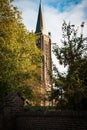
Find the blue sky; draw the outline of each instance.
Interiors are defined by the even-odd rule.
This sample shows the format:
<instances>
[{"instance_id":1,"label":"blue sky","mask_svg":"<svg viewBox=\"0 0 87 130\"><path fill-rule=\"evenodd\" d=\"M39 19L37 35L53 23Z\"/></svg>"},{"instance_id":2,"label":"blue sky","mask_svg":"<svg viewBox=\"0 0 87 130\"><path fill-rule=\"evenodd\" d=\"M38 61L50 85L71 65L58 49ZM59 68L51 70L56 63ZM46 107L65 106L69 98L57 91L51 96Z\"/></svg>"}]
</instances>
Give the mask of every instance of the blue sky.
<instances>
[{"instance_id":1,"label":"blue sky","mask_svg":"<svg viewBox=\"0 0 87 130\"><path fill-rule=\"evenodd\" d=\"M46 30L51 32L54 38L52 38L53 42L57 40L57 36L59 35L59 38L61 34L62 36L62 32L60 32L62 23L63 23L63 20L66 20L68 22L70 21L72 24L79 25L84 21L85 23L85 27L87 27L87 14L86 16L87 8L87 0L42 0L42 4L44 16L46 27L48 29ZM14 4L18 7L21 12L22 10L22 13L23 21L26 27L31 31L35 31L37 19L38 11L40 0L14 0Z\"/></svg>"},{"instance_id":2,"label":"blue sky","mask_svg":"<svg viewBox=\"0 0 87 130\"><path fill-rule=\"evenodd\" d=\"M82 0L46 0L48 1L43 1L44 4L48 4L48 6L51 6L58 9L61 13L62 12L66 11L67 8L72 5L74 6L82 2Z\"/></svg>"},{"instance_id":3,"label":"blue sky","mask_svg":"<svg viewBox=\"0 0 87 130\"><path fill-rule=\"evenodd\" d=\"M87 36L87 0L42 0L42 6L44 17L45 22L46 26L47 32L51 32L52 37L51 37L53 44L54 42L58 43L59 46L61 46L61 42L60 41L62 37L62 31L61 29L63 21L64 19L67 23L70 22L72 23L70 24L75 24L76 26L80 26L83 21L85 22L84 32L84 36ZM26 27L29 31L35 31L37 19L38 11L40 0L14 0L14 5L16 5L21 12L22 10L22 13L23 21Z\"/></svg>"}]
</instances>

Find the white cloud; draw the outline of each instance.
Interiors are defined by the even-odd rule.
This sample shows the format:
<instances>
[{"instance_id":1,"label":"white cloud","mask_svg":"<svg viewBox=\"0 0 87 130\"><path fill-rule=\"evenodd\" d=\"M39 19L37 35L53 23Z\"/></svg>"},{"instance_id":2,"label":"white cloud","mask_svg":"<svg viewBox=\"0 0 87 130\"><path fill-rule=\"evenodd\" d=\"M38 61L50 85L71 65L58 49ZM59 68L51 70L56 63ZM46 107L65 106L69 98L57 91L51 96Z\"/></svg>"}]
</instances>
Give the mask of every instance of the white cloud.
<instances>
[{"instance_id":1,"label":"white cloud","mask_svg":"<svg viewBox=\"0 0 87 130\"><path fill-rule=\"evenodd\" d=\"M70 21L72 25L73 24L74 24L78 26L84 21L85 22L85 26L84 31L85 36L87 36L87 19L85 19L86 17L86 11L85 13L84 9L87 8L87 4L86 0L83 0L82 2L78 4L73 6L72 4L69 8L68 6L66 11L65 9L65 12L58 12L60 11L56 8L52 7L52 5L50 6L44 4L43 8L45 21L47 30L49 32L51 32L52 36L52 42L57 42L59 46L60 45L61 45L60 39L62 38L62 31L61 29L63 21L64 20L68 22ZM39 5L37 4L40 4L36 0L36 2L32 0L15 0L15 6L16 4L21 11L22 11L23 21L25 25L30 31L33 30L35 31L37 19L38 9ZM61 67L60 70L62 70ZM55 59L54 61L56 61ZM53 58L54 60L54 57Z\"/></svg>"},{"instance_id":2,"label":"white cloud","mask_svg":"<svg viewBox=\"0 0 87 130\"><path fill-rule=\"evenodd\" d=\"M69 23L69 20L72 24L79 25L80 25L83 20L85 23L85 29L87 26L87 19L85 20L84 18L86 17L83 15L86 15L84 11L84 8L87 7L87 3L86 0L83 0L82 3L79 4L75 6L72 5L71 7L67 7L67 10L64 12L60 13L57 8L52 7L52 5L50 6L44 5L43 9L44 11L44 16L47 30L51 32L52 34L52 40L53 42L57 42L58 41L59 43L59 39L60 39L62 35L61 28L63 21L64 20L68 21ZM15 6L16 4L21 11L22 11L23 21L25 25L30 31L32 30L36 31L35 30L37 19L38 9L39 5L32 0L15 0Z\"/></svg>"},{"instance_id":3,"label":"white cloud","mask_svg":"<svg viewBox=\"0 0 87 130\"><path fill-rule=\"evenodd\" d=\"M58 9L47 7L46 6L45 13L46 23L48 30L52 32L52 36L53 36L52 38L53 42L58 42L58 45L62 36L61 25L62 27L63 20L67 21L68 23L70 20L71 24L75 24L76 26L80 26L81 22L83 22L84 20L85 24L84 33L87 37L87 30L86 32L87 24L87 19L85 19L85 15L86 15L84 11L84 8L87 7L87 3L86 0L83 0L82 3L79 4L75 6L72 6L67 8L66 12L61 13L56 10Z\"/></svg>"}]
</instances>

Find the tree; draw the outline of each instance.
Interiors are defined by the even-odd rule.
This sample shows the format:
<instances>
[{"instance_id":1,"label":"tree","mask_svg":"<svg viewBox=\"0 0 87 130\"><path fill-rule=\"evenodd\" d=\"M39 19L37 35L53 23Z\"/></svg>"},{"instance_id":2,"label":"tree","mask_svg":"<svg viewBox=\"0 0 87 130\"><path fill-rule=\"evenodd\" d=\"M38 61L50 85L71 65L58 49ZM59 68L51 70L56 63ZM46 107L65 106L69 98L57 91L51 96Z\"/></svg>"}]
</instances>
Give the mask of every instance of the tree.
<instances>
[{"instance_id":1,"label":"tree","mask_svg":"<svg viewBox=\"0 0 87 130\"><path fill-rule=\"evenodd\" d=\"M12 4L12 0L1 0L0 3L0 96L2 96L7 92L11 91L15 91L20 93L26 97L30 99L32 95L34 98L33 91L39 87L36 86L40 86L41 82L40 81L40 75L41 57L41 51L37 48L36 43L37 38L35 34L33 33L29 33L22 22L21 14L18 10L16 6L15 8ZM39 88L38 91L39 93Z\"/></svg>"},{"instance_id":2,"label":"tree","mask_svg":"<svg viewBox=\"0 0 87 130\"><path fill-rule=\"evenodd\" d=\"M62 26L63 36L62 43L62 47L60 48L59 49L58 45L54 46L54 53L57 58L59 61L59 63L65 66L68 66L68 70L66 76L59 74L59 70L58 72L57 79L55 80L59 81L57 85L58 87L61 86L63 88L64 92L64 100L66 101L67 107L67 108L72 109L86 109L84 108L83 107L82 101L83 99L87 100L87 97L85 93L87 92L87 85L85 81L87 80L87 68L86 70L87 59L86 55L87 53L87 49L86 45L87 37L83 37L82 31L79 37L78 33L78 29L76 29L74 25L68 24L64 21L63 25ZM84 21L81 25L81 30L83 30L84 25ZM82 68L84 70L81 72ZM60 83L61 80L61 85ZM86 108L87 110L87 107Z\"/></svg>"}]
</instances>

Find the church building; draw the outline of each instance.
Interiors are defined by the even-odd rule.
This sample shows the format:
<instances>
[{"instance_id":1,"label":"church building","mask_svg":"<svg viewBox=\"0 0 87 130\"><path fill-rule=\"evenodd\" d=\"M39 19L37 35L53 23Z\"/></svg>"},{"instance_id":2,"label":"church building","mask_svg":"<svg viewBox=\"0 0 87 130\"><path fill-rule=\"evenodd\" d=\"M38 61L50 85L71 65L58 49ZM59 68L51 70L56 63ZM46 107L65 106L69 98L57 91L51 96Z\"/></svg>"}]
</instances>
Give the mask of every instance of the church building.
<instances>
[{"instance_id":1,"label":"church building","mask_svg":"<svg viewBox=\"0 0 87 130\"><path fill-rule=\"evenodd\" d=\"M37 45L43 52L42 62L43 62L41 69L41 80L44 86L45 90L46 91L50 91L52 86L52 80L50 75L52 71L52 67L51 52L51 34L49 33L47 34L45 25L42 9L42 5L40 0L40 2L38 14L36 29L35 33L39 36L37 43Z\"/></svg>"}]
</instances>

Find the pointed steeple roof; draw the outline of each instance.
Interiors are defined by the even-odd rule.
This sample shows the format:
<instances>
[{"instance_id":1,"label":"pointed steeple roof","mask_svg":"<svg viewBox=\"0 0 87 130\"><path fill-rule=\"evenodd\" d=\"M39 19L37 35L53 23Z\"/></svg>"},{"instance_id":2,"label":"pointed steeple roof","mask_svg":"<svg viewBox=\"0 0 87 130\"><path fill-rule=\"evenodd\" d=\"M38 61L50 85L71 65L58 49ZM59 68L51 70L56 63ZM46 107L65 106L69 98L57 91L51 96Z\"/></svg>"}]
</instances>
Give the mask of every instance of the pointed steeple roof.
<instances>
[{"instance_id":1,"label":"pointed steeple roof","mask_svg":"<svg viewBox=\"0 0 87 130\"><path fill-rule=\"evenodd\" d=\"M42 12L42 7L41 0L40 1L39 9L37 22L36 29L35 33L38 34L38 33L45 34L46 34L45 23L44 25L44 20Z\"/></svg>"}]
</instances>

